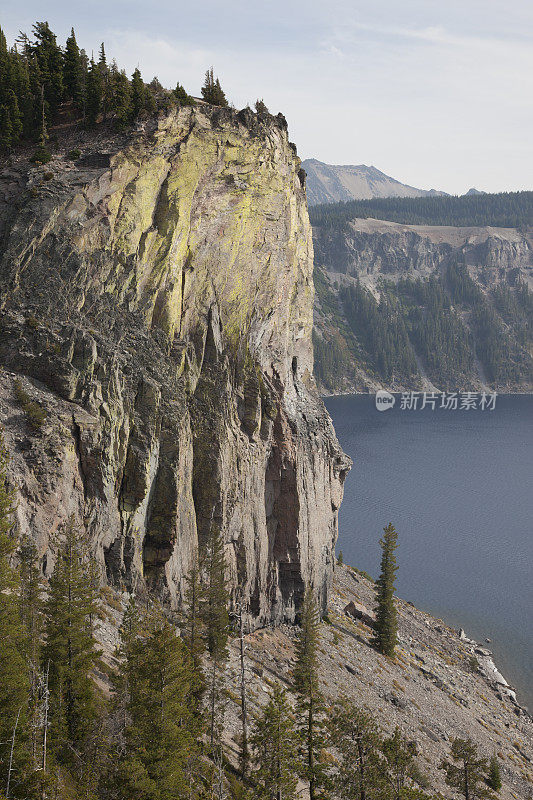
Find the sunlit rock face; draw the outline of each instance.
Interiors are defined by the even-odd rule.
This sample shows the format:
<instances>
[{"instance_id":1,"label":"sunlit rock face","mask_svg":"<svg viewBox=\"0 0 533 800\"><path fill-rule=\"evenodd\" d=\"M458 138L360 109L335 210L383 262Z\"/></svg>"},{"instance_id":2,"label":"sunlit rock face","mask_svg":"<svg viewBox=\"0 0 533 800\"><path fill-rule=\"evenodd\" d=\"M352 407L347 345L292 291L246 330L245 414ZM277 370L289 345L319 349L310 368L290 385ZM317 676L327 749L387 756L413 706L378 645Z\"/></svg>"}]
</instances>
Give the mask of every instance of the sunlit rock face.
<instances>
[{"instance_id":1,"label":"sunlit rock face","mask_svg":"<svg viewBox=\"0 0 533 800\"><path fill-rule=\"evenodd\" d=\"M233 596L245 601L252 624L293 619L306 582L313 584L323 605L331 582L338 510L349 462L342 452L312 378L312 243L300 162L288 140L285 118L205 107L180 111L143 126L133 134L86 139L78 161L59 155L44 167L29 169L20 162L0 175L0 309L0 413L19 497L17 512L20 529L36 538L46 573L54 567L54 533L72 513L99 561L103 578L115 586L152 592L178 605L193 555L217 528L223 532ZM31 431L13 392L17 377L29 395L47 409L46 421L39 431Z\"/></svg>"}]
</instances>

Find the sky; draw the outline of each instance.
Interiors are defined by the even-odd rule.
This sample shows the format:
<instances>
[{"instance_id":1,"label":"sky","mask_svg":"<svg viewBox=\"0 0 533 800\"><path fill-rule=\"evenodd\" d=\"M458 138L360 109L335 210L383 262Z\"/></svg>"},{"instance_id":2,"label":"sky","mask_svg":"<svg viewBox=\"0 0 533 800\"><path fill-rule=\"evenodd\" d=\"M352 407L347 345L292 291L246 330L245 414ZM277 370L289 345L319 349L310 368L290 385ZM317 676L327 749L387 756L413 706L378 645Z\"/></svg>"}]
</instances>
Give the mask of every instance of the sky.
<instances>
[{"instance_id":1,"label":"sky","mask_svg":"<svg viewBox=\"0 0 533 800\"><path fill-rule=\"evenodd\" d=\"M290 135L302 158L316 158L331 164L372 164L396 179L414 186L460 194L472 187L487 191L533 189L533 3L529 0L300 0L198 0L194 3L140 0L46 0L46 18L62 45L73 25L80 45L96 54L103 39L107 54L129 73L138 65L146 81L157 75L162 84L172 89L179 80L191 94L199 94L205 70L213 64L230 101L240 108L262 97L273 114L282 111L288 119ZM0 23L11 43L20 29L29 32L34 21L43 19L43 1L27 0L2 11Z\"/></svg>"}]
</instances>

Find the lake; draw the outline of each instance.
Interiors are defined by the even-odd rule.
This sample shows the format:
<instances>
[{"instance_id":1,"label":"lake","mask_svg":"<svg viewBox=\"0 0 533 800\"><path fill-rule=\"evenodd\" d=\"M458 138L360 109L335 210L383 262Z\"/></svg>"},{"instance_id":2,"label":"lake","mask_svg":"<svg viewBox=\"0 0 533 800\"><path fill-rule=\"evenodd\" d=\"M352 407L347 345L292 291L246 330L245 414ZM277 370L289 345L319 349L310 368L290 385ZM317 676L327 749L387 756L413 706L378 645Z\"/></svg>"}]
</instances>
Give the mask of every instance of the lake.
<instances>
[{"instance_id":1,"label":"lake","mask_svg":"<svg viewBox=\"0 0 533 800\"><path fill-rule=\"evenodd\" d=\"M497 666L516 689L519 701L533 710L533 396L497 396L494 410L401 410L398 396L394 408L377 412L373 395L329 397L325 400L342 447L355 461L346 481L344 500L340 511L338 552L341 548L346 562L375 576L379 573L380 548L378 543L383 527L391 521L399 532L397 594L455 627L463 627L468 635L482 643L489 637Z\"/></svg>"}]
</instances>

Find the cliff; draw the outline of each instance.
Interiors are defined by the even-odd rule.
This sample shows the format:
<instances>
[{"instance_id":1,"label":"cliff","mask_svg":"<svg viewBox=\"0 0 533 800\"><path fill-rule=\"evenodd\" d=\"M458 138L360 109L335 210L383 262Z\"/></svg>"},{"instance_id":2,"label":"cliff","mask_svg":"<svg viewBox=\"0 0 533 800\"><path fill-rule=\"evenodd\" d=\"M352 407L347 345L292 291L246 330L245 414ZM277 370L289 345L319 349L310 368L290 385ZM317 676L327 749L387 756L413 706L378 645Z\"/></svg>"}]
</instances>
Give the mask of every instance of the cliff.
<instances>
[{"instance_id":1,"label":"cliff","mask_svg":"<svg viewBox=\"0 0 533 800\"><path fill-rule=\"evenodd\" d=\"M531 319L533 279L533 240L530 229L403 224L370 218L313 226L318 289L315 304L316 371L322 390L328 393L388 389L395 391L432 389L449 390L496 390L503 393L533 390ZM374 329L346 300L346 293L358 286L365 288L376 301ZM385 352L382 341L397 338L402 342L394 352ZM402 355L414 367L402 368ZM383 369L383 361L394 364L392 370Z\"/></svg>"},{"instance_id":2,"label":"cliff","mask_svg":"<svg viewBox=\"0 0 533 800\"><path fill-rule=\"evenodd\" d=\"M404 277L427 277L450 263L461 262L486 285L502 282L512 284L521 278L533 288L533 241L530 235L510 228L407 225L375 219L355 219L346 228L330 229L315 228L315 245L317 262L329 271L344 273L355 277L372 276L376 279L380 276L395 278Z\"/></svg>"},{"instance_id":3,"label":"cliff","mask_svg":"<svg viewBox=\"0 0 533 800\"><path fill-rule=\"evenodd\" d=\"M178 605L194 552L217 529L223 532L233 593L246 601L253 624L292 619L305 582L313 584L324 606L329 586L343 481L350 463L341 450L312 378L313 250L300 162L289 140L284 118L203 107L145 123L130 135L80 134L75 151L57 153L48 165L33 168L23 159L12 159L1 174L0 202L0 418L11 454L20 530L36 538L45 575L54 567L54 533L71 514L85 531L104 578L115 587L152 591ZM47 417L32 429L22 409L26 401L40 403Z\"/></svg>"}]
</instances>

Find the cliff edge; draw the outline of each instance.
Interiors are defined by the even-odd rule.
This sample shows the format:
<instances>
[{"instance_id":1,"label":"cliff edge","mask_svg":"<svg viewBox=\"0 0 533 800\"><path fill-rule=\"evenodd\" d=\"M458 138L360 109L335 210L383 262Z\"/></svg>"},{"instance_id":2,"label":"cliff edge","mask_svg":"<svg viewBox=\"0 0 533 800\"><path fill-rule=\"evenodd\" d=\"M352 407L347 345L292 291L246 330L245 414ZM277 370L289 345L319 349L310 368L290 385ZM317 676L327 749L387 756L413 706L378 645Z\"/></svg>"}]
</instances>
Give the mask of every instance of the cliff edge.
<instances>
[{"instance_id":1,"label":"cliff edge","mask_svg":"<svg viewBox=\"0 0 533 800\"><path fill-rule=\"evenodd\" d=\"M324 608L332 576L338 509L350 460L342 453L312 377L313 249L300 164L283 118L204 106L143 123L132 134L80 134L79 149L59 154L40 168L12 158L0 176L0 417L18 491L19 528L35 537L46 575L54 568L54 533L71 514L85 531L106 581L118 588L152 591L177 605L194 552L217 528L223 533L234 595L245 601L254 624L293 619L305 583L313 584ZM30 402L41 404L43 419L32 427L23 409Z\"/></svg>"}]
</instances>

